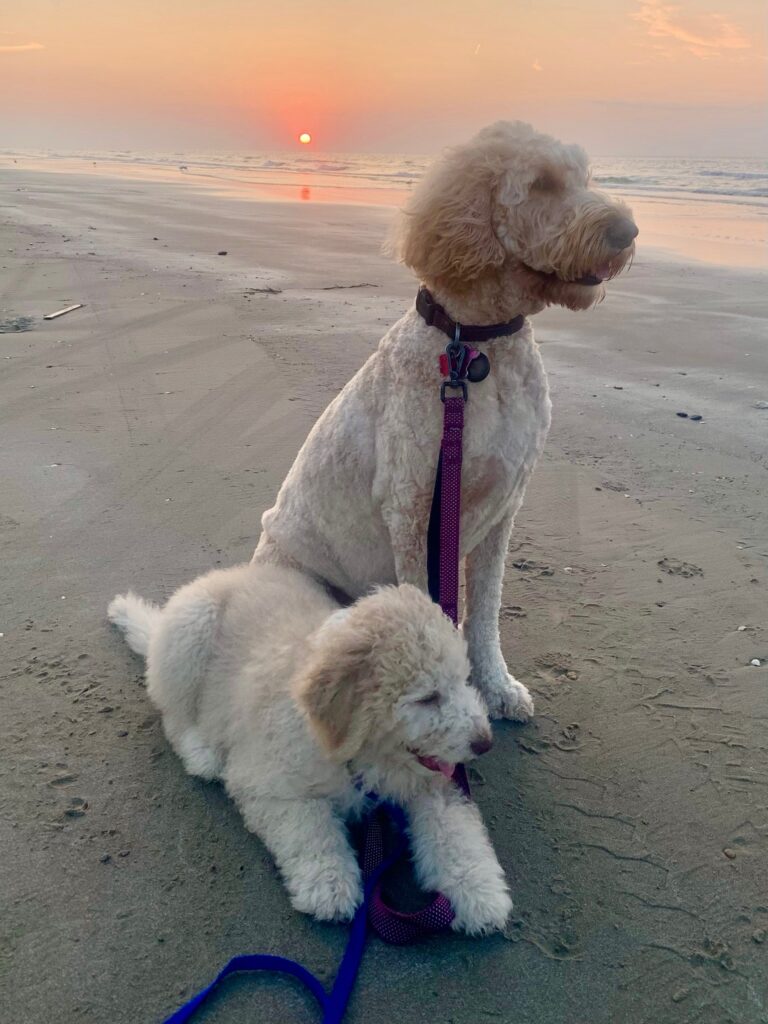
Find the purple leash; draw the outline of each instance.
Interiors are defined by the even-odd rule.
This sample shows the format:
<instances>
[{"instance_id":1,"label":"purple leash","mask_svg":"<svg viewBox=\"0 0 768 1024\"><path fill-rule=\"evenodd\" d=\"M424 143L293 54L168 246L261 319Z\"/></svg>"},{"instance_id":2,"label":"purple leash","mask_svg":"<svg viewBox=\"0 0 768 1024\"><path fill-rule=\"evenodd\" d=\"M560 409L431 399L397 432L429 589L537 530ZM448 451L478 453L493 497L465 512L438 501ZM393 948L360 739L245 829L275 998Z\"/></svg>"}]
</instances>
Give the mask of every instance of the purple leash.
<instances>
[{"instance_id":1,"label":"purple leash","mask_svg":"<svg viewBox=\"0 0 768 1024\"><path fill-rule=\"evenodd\" d=\"M470 368L475 360L487 358L460 343L460 326L456 325L455 336L439 363L446 378L439 389L444 408L442 439L428 533L428 573L430 595L458 627L461 482L464 417L464 406L468 398L467 381ZM448 929L455 915L449 900L438 892L430 904L416 912L406 913L395 910L384 901L381 880L372 890L369 911L369 921L374 931L388 944L406 945L429 934ZM368 820L364 845L364 866L379 863L383 856L383 826L379 812L375 811ZM471 795L465 766L458 764L453 775L453 782L468 799ZM459 391L457 395L447 395L448 389Z\"/></svg>"},{"instance_id":2,"label":"purple leash","mask_svg":"<svg viewBox=\"0 0 768 1024\"><path fill-rule=\"evenodd\" d=\"M440 461L441 476L440 485L440 545L439 568L439 604L446 615L458 626L459 557L460 531L462 459L465 392L460 396L444 397L444 425Z\"/></svg>"}]
</instances>

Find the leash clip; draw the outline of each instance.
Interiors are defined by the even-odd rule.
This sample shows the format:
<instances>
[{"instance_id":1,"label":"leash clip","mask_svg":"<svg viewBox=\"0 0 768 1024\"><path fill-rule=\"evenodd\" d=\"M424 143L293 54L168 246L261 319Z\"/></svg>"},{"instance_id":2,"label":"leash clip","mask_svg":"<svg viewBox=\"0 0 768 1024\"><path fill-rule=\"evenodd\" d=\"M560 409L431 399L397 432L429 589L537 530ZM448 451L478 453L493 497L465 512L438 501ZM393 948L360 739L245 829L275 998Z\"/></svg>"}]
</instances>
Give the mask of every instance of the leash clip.
<instances>
[{"instance_id":1,"label":"leash clip","mask_svg":"<svg viewBox=\"0 0 768 1024\"><path fill-rule=\"evenodd\" d=\"M441 402L446 403L446 388L461 390L464 403L468 402L468 392L466 380L466 371L462 377L467 359L467 347L460 340L461 325L456 322L454 337L452 341L447 345L445 350L449 375L449 379L442 382L440 392Z\"/></svg>"}]
</instances>

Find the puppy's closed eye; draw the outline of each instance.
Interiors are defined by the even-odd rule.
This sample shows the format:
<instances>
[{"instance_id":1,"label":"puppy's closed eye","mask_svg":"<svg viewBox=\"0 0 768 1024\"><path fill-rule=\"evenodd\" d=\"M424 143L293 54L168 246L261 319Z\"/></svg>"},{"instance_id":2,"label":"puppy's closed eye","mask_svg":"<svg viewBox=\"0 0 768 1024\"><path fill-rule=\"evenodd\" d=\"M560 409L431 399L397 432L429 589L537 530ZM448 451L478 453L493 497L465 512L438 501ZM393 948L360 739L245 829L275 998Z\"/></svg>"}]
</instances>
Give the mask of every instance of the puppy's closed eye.
<instances>
[{"instance_id":1,"label":"puppy's closed eye","mask_svg":"<svg viewBox=\"0 0 768 1024\"><path fill-rule=\"evenodd\" d=\"M421 706L437 706L441 701L441 694L437 691L435 691L422 698L417 699L415 703Z\"/></svg>"}]
</instances>

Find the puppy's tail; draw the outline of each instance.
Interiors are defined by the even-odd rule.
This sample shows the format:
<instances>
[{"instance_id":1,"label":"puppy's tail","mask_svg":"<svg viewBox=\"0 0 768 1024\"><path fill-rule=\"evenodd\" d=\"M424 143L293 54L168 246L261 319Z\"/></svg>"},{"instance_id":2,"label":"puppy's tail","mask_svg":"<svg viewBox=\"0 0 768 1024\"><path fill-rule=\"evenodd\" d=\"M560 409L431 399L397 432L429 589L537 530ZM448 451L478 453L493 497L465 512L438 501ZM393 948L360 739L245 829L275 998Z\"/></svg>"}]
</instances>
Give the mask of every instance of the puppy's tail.
<instances>
[{"instance_id":1,"label":"puppy's tail","mask_svg":"<svg viewBox=\"0 0 768 1024\"><path fill-rule=\"evenodd\" d=\"M107 612L108 619L124 633L126 641L133 651L146 657L148 651L150 638L161 614L160 607L128 591L125 595L117 595L110 603Z\"/></svg>"}]
</instances>

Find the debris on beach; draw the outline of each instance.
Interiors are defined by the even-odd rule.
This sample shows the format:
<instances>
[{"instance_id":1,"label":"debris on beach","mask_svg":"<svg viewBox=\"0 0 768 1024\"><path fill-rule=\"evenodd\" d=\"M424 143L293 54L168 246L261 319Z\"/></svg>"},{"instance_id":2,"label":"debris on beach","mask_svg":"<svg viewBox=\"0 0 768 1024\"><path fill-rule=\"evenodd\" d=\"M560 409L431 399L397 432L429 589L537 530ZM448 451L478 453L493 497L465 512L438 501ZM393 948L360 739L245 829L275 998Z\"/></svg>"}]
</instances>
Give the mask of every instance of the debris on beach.
<instances>
[{"instance_id":1,"label":"debris on beach","mask_svg":"<svg viewBox=\"0 0 768 1024\"><path fill-rule=\"evenodd\" d=\"M332 290L351 289L367 287L379 287L379 285L367 282L363 282L361 283L348 285L338 284L320 287L320 290Z\"/></svg>"},{"instance_id":2,"label":"debris on beach","mask_svg":"<svg viewBox=\"0 0 768 1024\"><path fill-rule=\"evenodd\" d=\"M31 330L34 324L34 318L26 316L16 316L0 321L0 334L23 332Z\"/></svg>"},{"instance_id":3,"label":"debris on beach","mask_svg":"<svg viewBox=\"0 0 768 1024\"><path fill-rule=\"evenodd\" d=\"M77 303L64 308L49 314L44 315L43 320L52 320L83 307L85 305L81 303Z\"/></svg>"},{"instance_id":4,"label":"debris on beach","mask_svg":"<svg viewBox=\"0 0 768 1024\"><path fill-rule=\"evenodd\" d=\"M228 251L224 250L220 250L222 251L218 251L217 255L220 256L224 256L228 255Z\"/></svg>"},{"instance_id":5,"label":"debris on beach","mask_svg":"<svg viewBox=\"0 0 768 1024\"><path fill-rule=\"evenodd\" d=\"M690 414L684 411L678 411L675 415L681 418L688 418L693 421L701 421L704 417L700 414Z\"/></svg>"},{"instance_id":6,"label":"debris on beach","mask_svg":"<svg viewBox=\"0 0 768 1024\"><path fill-rule=\"evenodd\" d=\"M274 295L282 293L282 289L269 286L261 288L250 287L245 289L244 294L247 298L255 294L267 294Z\"/></svg>"},{"instance_id":7,"label":"debris on beach","mask_svg":"<svg viewBox=\"0 0 768 1024\"><path fill-rule=\"evenodd\" d=\"M760 400L753 403L753 407L757 409L763 409L768 410L768 401L764 400Z\"/></svg>"},{"instance_id":8,"label":"debris on beach","mask_svg":"<svg viewBox=\"0 0 768 1024\"><path fill-rule=\"evenodd\" d=\"M554 575L554 570L543 563L527 559L521 559L512 563L513 567L519 571L532 574L535 578L550 577Z\"/></svg>"},{"instance_id":9,"label":"debris on beach","mask_svg":"<svg viewBox=\"0 0 768 1024\"><path fill-rule=\"evenodd\" d=\"M760 659L758 658L754 658L750 660L750 665L754 667L760 667L762 663Z\"/></svg>"}]
</instances>

